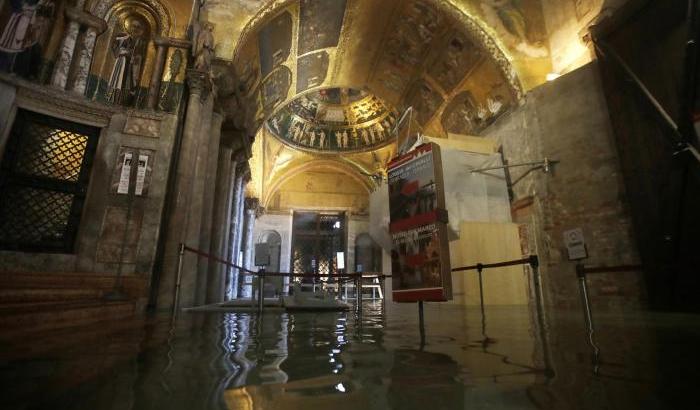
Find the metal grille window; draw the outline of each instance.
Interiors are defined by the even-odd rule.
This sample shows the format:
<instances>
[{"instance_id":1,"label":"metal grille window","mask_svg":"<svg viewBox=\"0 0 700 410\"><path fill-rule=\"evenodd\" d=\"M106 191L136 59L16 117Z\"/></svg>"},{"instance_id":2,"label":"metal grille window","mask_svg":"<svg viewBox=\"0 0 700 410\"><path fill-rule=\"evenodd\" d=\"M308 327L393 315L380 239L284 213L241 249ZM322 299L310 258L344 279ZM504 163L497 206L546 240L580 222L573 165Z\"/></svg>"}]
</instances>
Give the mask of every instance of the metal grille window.
<instances>
[{"instance_id":1,"label":"metal grille window","mask_svg":"<svg viewBox=\"0 0 700 410\"><path fill-rule=\"evenodd\" d=\"M72 252L88 183L91 164L97 142L98 128L73 123L26 111L19 110L0 167L0 249L33 251Z\"/></svg>"},{"instance_id":2,"label":"metal grille window","mask_svg":"<svg viewBox=\"0 0 700 410\"><path fill-rule=\"evenodd\" d=\"M337 273L335 258L337 252L345 252L345 215L336 213L295 212L293 219L292 264L294 273L301 274L311 273L324 275Z\"/></svg>"}]
</instances>

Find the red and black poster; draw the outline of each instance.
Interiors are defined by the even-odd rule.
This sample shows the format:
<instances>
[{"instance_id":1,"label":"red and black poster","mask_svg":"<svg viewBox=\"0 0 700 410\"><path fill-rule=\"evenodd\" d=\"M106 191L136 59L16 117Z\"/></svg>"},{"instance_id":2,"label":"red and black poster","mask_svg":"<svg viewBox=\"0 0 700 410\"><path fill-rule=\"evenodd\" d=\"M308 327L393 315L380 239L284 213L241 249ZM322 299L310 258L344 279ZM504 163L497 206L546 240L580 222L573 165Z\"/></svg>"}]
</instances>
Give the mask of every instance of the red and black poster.
<instances>
[{"instance_id":1,"label":"red and black poster","mask_svg":"<svg viewBox=\"0 0 700 410\"><path fill-rule=\"evenodd\" d=\"M389 162L388 169L390 213L390 224L389 231L392 233L439 221L446 222L444 186L442 175L442 168L439 147L435 144L430 143L419 146L414 150Z\"/></svg>"},{"instance_id":2,"label":"red and black poster","mask_svg":"<svg viewBox=\"0 0 700 410\"><path fill-rule=\"evenodd\" d=\"M432 144L425 144L391 162L389 168L390 231L392 238L392 268L393 300L397 302L438 301L446 301L452 298L450 264L446 222L447 222L439 146Z\"/></svg>"}]
</instances>

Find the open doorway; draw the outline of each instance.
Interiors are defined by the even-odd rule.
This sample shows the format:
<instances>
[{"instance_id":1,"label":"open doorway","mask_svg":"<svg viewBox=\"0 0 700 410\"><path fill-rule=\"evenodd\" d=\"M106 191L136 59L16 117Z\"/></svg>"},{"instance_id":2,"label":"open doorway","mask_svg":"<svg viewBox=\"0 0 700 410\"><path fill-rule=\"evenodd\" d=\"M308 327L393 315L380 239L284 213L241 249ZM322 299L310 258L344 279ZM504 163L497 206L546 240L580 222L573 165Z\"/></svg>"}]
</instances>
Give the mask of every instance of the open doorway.
<instances>
[{"instance_id":1,"label":"open doorway","mask_svg":"<svg viewBox=\"0 0 700 410\"><path fill-rule=\"evenodd\" d=\"M346 224L346 216L344 212L295 212L293 216L293 228L291 262L293 273L298 274L336 274L338 270L336 256L338 252L345 252Z\"/></svg>"}]
</instances>

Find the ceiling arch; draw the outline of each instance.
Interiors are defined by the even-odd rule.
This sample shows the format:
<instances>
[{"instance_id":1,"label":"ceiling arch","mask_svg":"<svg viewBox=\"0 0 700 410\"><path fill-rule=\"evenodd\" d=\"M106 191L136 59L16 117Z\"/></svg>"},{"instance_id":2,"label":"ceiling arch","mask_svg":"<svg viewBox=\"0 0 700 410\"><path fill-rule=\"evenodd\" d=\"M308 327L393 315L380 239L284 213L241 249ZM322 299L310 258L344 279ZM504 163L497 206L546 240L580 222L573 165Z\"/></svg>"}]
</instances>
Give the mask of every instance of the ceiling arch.
<instances>
[{"instance_id":1,"label":"ceiling arch","mask_svg":"<svg viewBox=\"0 0 700 410\"><path fill-rule=\"evenodd\" d=\"M273 197L289 180L305 172L321 170L334 172L346 176L356 182L364 188L368 195L374 187L369 177L363 174L359 168L346 162L333 159L318 159L314 160L301 162L290 167L283 173L268 184L263 196L262 202L264 207L268 208Z\"/></svg>"},{"instance_id":2,"label":"ceiling arch","mask_svg":"<svg viewBox=\"0 0 700 410\"><path fill-rule=\"evenodd\" d=\"M236 45L233 57L235 70L241 80L242 94L251 108L247 123L255 129L298 95L321 88L347 86L371 92L400 110L412 106L418 110L420 123L431 135L443 136L449 133L477 134L499 115L518 103L525 88L520 77L530 80L533 73L520 74L518 53L529 59L541 59L538 69L547 73L548 50L543 46L545 35L541 25L541 7L538 0L523 0L524 8L501 6L491 0L338 0L330 3L317 0L262 1L256 14L247 21ZM504 39L516 39L517 46L509 46ZM483 17L474 16L473 10L482 10ZM491 26L484 22L495 17Z\"/></svg>"}]
</instances>

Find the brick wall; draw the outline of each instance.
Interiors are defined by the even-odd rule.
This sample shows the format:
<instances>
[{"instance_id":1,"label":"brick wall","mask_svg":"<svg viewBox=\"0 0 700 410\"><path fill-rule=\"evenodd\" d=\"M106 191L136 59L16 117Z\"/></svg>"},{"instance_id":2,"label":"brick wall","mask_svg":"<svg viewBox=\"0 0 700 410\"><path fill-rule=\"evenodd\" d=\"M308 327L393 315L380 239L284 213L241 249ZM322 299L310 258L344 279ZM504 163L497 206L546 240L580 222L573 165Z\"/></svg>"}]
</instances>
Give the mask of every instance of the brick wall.
<instances>
[{"instance_id":1,"label":"brick wall","mask_svg":"<svg viewBox=\"0 0 700 410\"><path fill-rule=\"evenodd\" d=\"M541 255L542 280L546 303L551 306L564 307L578 306L579 299L574 262L569 262L563 240L563 232L573 228L582 227L590 256L585 262L589 266L632 264L639 262L606 103L602 91L597 64L593 62L552 82L543 85L531 91L521 106L502 117L483 134L488 138L494 138L502 144L505 159L511 164L541 160L545 158L562 161L554 167L552 175L538 170L533 171L514 185L513 220L520 224L524 237L523 250ZM595 306L639 306L644 300L641 272L640 273L605 274L590 278L591 294ZM511 177L514 182L527 171L527 167L511 169Z\"/></svg>"}]
</instances>

